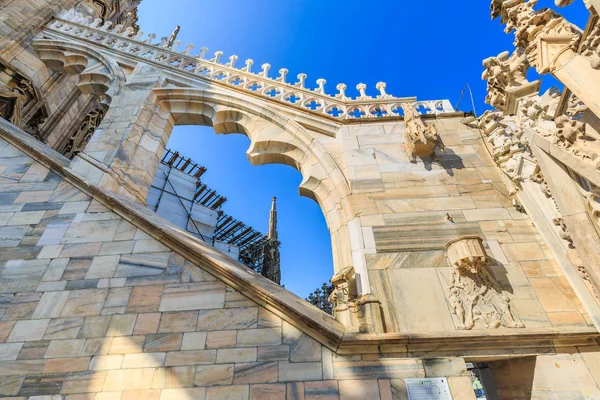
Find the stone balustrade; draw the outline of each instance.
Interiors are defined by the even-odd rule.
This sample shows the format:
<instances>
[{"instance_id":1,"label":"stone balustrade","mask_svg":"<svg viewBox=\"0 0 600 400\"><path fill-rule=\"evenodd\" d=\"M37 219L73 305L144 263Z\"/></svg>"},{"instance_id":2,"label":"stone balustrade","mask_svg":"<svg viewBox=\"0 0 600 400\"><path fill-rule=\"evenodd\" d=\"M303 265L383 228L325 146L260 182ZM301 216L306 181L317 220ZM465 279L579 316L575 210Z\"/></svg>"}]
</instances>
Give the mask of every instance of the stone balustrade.
<instances>
[{"instance_id":1,"label":"stone balustrade","mask_svg":"<svg viewBox=\"0 0 600 400\"><path fill-rule=\"evenodd\" d=\"M232 55L226 63L221 62L223 52L216 51L213 58L206 59L208 48L201 48L199 54L194 56L189 54L194 46L190 44L181 51L177 51L178 42L171 47L166 47L162 41L155 43L156 34L152 33L145 35L143 31L134 34L130 28L126 29L119 25L112 26L111 22L102 23L99 19L90 22L91 18L71 13L52 21L46 28L47 30L89 41L95 46L99 45L124 54L160 64L165 67L223 84L247 92L281 102L286 105L301 109L311 113L339 120L403 117L402 103L412 103L418 115L450 113L455 111L448 100L415 101L414 97L395 97L387 94L385 82L378 82L376 86L380 94L374 97L366 95L366 84L360 83L356 87L360 94L357 98L348 97L345 92L347 87L344 83L336 85L338 93L334 95L327 94L324 79L318 79L316 89L306 88L306 74L300 73L294 83L287 81L288 69L281 68L277 77L269 77L270 63L263 64L259 73L252 72L253 59L246 60L244 67L236 67L238 56Z\"/></svg>"}]
</instances>

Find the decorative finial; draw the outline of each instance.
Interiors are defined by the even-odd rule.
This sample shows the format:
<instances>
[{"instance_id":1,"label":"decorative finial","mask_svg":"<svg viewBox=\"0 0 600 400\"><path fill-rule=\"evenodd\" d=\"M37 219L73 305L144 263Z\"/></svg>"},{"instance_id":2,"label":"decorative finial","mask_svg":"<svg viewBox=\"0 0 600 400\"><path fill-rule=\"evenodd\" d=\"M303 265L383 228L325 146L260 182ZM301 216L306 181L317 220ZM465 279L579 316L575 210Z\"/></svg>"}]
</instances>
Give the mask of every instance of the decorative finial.
<instances>
[{"instance_id":1,"label":"decorative finial","mask_svg":"<svg viewBox=\"0 0 600 400\"><path fill-rule=\"evenodd\" d=\"M304 88L305 82L305 78L306 80L307 76L305 73L301 73L297 75L298 81L298 82L293 85L297 86L301 88Z\"/></svg>"},{"instance_id":2,"label":"decorative finial","mask_svg":"<svg viewBox=\"0 0 600 400\"><path fill-rule=\"evenodd\" d=\"M223 52L221 51L216 51L214 54L214 58L210 59L209 62L212 62L218 64L220 59L223 54Z\"/></svg>"},{"instance_id":3,"label":"decorative finial","mask_svg":"<svg viewBox=\"0 0 600 400\"><path fill-rule=\"evenodd\" d=\"M188 44L186 47L186 48L183 53L185 55L189 55L193 48L194 48L194 44Z\"/></svg>"},{"instance_id":4,"label":"decorative finial","mask_svg":"<svg viewBox=\"0 0 600 400\"><path fill-rule=\"evenodd\" d=\"M377 98L386 99L390 97L386 92L386 83L384 82L378 82L376 85L376 90L377 88L380 92L380 94Z\"/></svg>"},{"instance_id":5,"label":"decorative finial","mask_svg":"<svg viewBox=\"0 0 600 400\"><path fill-rule=\"evenodd\" d=\"M272 66L268 63L264 63L261 67L262 67L262 71L258 75L266 78L268 78L268 73L271 67Z\"/></svg>"},{"instance_id":6,"label":"decorative finial","mask_svg":"<svg viewBox=\"0 0 600 400\"><path fill-rule=\"evenodd\" d=\"M204 59L207 52L208 52L208 48L206 47L202 47L198 56L196 57L200 60Z\"/></svg>"},{"instance_id":7,"label":"decorative finial","mask_svg":"<svg viewBox=\"0 0 600 400\"><path fill-rule=\"evenodd\" d=\"M365 92L367 87L366 84L362 83L359 83L356 87L357 90L359 91L360 95L357 99L364 100L368 99L368 98Z\"/></svg>"},{"instance_id":8,"label":"decorative finial","mask_svg":"<svg viewBox=\"0 0 600 400\"><path fill-rule=\"evenodd\" d=\"M242 69L243 72L249 72L250 74L254 61L251 59L247 59L245 62L245 67L243 68Z\"/></svg>"},{"instance_id":9,"label":"decorative finial","mask_svg":"<svg viewBox=\"0 0 600 400\"><path fill-rule=\"evenodd\" d=\"M229 58L229 62L225 65L228 67L234 68L236 62L238 58L238 56L236 55L231 55Z\"/></svg>"},{"instance_id":10,"label":"decorative finial","mask_svg":"<svg viewBox=\"0 0 600 400\"><path fill-rule=\"evenodd\" d=\"M336 87L337 91L338 89L338 93L335 97L343 100L347 99L345 92L345 91L347 88L346 84L342 83L339 83Z\"/></svg>"},{"instance_id":11,"label":"decorative finial","mask_svg":"<svg viewBox=\"0 0 600 400\"><path fill-rule=\"evenodd\" d=\"M145 41L145 43L149 44L151 45L153 40L155 39L157 35L154 33L150 33Z\"/></svg>"},{"instance_id":12,"label":"decorative finial","mask_svg":"<svg viewBox=\"0 0 600 400\"><path fill-rule=\"evenodd\" d=\"M138 40L143 36L145 32L141 30L139 30L132 39L137 41Z\"/></svg>"},{"instance_id":13,"label":"decorative finial","mask_svg":"<svg viewBox=\"0 0 600 400\"><path fill-rule=\"evenodd\" d=\"M322 78L319 79L318 78L316 82L318 86L319 87L315 89L315 92L322 94L326 93L325 92L325 90L324 86L326 82L326 80Z\"/></svg>"},{"instance_id":14,"label":"decorative finial","mask_svg":"<svg viewBox=\"0 0 600 400\"><path fill-rule=\"evenodd\" d=\"M99 29L104 31L108 31L111 27L112 25L113 27L113 22L107 20Z\"/></svg>"},{"instance_id":15,"label":"decorative finial","mask_svg":"<svg viewBox=\"0 0 600 400\"><path fill-rule=\"evenodd\" d=\"M289 71L285 68L281 68L279 71L279 76L276 80L283 83L286 83L286 77Z\"/></svg>"}]
</instances>

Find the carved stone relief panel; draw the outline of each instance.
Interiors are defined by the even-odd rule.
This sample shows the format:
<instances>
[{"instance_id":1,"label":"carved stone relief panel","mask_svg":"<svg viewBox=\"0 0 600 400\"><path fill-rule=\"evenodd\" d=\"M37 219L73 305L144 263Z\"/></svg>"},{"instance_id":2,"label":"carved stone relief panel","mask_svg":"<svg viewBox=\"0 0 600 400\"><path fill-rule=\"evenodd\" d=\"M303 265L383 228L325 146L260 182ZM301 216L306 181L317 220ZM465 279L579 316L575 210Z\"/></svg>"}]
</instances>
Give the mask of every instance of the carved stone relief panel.
<instances>
[{"instance_id":1,"label":"carved stone relief panel","mask_svg":"<svg viewBox=\"0 0 600 400\"><path fill-rule=\"evenodd\" d=\"M446 246L446 255L448 262L452 267L448 284L447 300L457 329L462 330L498 328L502 327L511 328L523 328L524 326L515 315L510 306L510 301L507 295L488 270L489 259L483 246L482 239L477 236L464 236L449 242Z\"/></svg>"}]
</instances>

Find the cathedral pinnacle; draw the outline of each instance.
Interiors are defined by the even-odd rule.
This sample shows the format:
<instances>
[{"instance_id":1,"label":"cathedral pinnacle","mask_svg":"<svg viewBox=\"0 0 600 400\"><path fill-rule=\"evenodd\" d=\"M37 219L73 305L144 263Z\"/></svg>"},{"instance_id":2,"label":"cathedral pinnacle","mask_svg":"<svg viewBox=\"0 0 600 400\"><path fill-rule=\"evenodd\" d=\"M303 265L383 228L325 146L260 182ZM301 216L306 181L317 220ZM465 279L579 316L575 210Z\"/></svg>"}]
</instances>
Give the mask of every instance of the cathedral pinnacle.
<instances>
[{"instance_id":1,"label":"cathedral pinnacle","mask_svg":"<svg viewBox=\"0 0 600 400\"><path fill-rule=\"evenodd\" d=\"M274 239L278 239L277 224L277 218L276 201L276 197L272 197L272 204L270 212L269 226L268 237Z\"/></svg>"}]
</instances>

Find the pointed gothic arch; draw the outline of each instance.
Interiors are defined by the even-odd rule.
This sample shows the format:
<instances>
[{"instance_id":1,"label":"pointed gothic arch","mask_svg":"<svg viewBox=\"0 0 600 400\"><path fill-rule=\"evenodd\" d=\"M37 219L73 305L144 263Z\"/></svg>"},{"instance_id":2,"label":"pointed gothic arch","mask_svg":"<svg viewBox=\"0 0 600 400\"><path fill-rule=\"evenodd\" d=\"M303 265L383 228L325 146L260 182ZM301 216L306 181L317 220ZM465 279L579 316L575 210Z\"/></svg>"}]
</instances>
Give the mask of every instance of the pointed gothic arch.
<instances>
[{"instance_id":1,"label":"pointed gothic arch","mask_svg":"<svg viewBox=\"0 0 600 400\"><path fill-rule=\"evenodd\" d=\"M82 93L96 95L104 105L108 106L114 96L118 95L125 82L125 74L122 68L115 62L93 48L62 40L36 39L31 43L47 66L55 71L79 75L78 87Z\"/></svg>"},{"instance_id":2,"label":"pointed gothic arch","mask_svg":"<svg viewBox=\"0 0 600 400\"><path fill-rule=\"evenodd\" d=\"M153 89L154 102L161 111L154 114L148 126L164 127L162 132L145 131L144 135L148 141L159 139L162 146L157 152L161 154L175 125L198 125L211 126L217 134L242 133L250 139L250 145L247 151L248 160L254 165L273 164L283 164L293 167L301 173L302 181L299 187L299 194L314 200L320 205L331 235L334 263L336 270L352 263L352 255L349 247L338 243L349 243L347 224L352 217L352 211L347 207L340 206L350 193L350 187L339 167L318 141L314 140L304 127L292 120L272 110L267 109L255 103L246 102L230 94L215 91L190 88L165 87Z\"/></svg>"}]
</instances>

